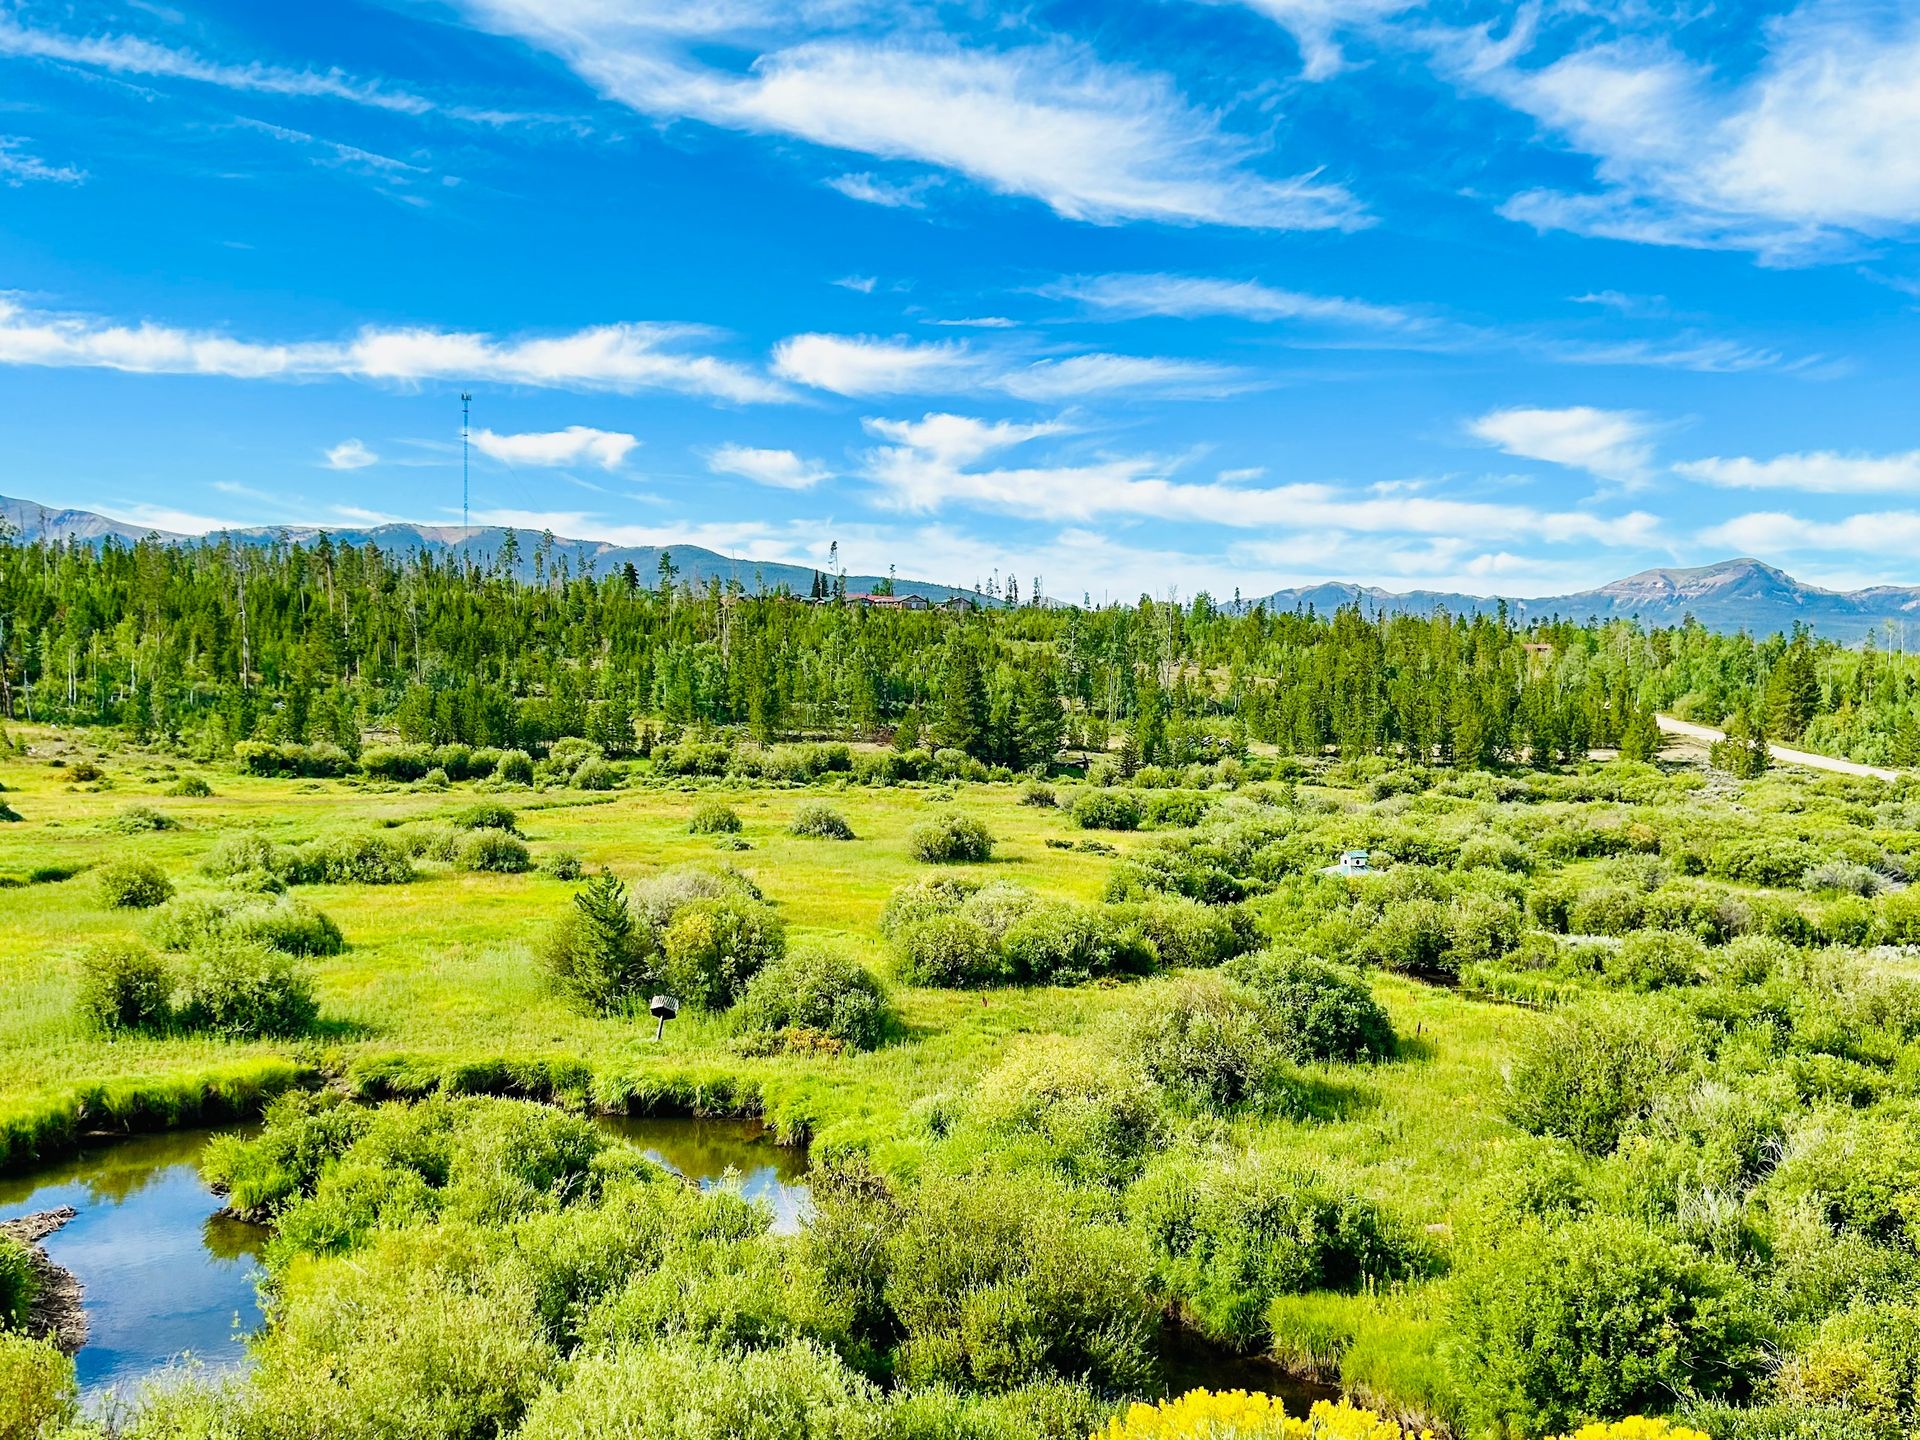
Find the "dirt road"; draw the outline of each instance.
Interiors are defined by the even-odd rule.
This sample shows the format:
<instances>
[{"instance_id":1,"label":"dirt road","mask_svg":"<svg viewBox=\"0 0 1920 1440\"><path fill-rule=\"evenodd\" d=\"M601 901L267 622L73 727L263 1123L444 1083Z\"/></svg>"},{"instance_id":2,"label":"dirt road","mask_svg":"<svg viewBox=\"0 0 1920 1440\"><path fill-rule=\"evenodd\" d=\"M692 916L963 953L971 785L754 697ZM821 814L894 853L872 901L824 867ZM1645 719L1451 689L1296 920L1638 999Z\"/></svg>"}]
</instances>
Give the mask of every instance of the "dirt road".
<instances>
[{"instance_id":1,"label":"dirt road","mask_svg":"<svg viewBox=\"0 0 1920 1440\"><path fill-rule=\"evenodd\" d=\"M1900 772L1769 744L1770 757L1777 763L1798 765L1841 774L1878 779L1891 782L1901 778ZM1656 714L1656 722L1663 733L1691 738L1709 744L1725 738L1723 731L1677 719L1664 714Z\"/></svg>"}]
</instances>

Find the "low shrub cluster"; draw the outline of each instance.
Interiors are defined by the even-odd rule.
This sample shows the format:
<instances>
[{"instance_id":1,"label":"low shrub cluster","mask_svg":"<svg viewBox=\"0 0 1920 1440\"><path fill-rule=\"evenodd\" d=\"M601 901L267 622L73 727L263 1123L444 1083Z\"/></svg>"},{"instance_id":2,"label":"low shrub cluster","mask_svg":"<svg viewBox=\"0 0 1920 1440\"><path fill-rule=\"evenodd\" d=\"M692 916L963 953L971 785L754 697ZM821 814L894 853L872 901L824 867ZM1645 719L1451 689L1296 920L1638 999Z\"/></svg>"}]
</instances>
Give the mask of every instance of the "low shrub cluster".
<instances>
[{"instance_id":1,"label":"low shrub cluster","mask_svg":"<svg viewBox=\"0 0 1920 1440\"><path fill-rule=\"evenodd\" d=\"M294 846L279 846L254 833L240 832L223 836L202 860L201 871L211 877L261 888L252 877L267 876L285 885L318 884L382 885L408 883L417 876L406 849L385 835L366 833L318 839Z\"/></svg>"},{"instance_id":2,"label":"low shrub cluster","mask_svg":"<svg viewBox=\"0 0 1920 1440\"><path fill-rule=\"evenodd\" d=\"M995 841L986 826L976 818L963 815L946 815L916 823L908 832L909 854L918 861L936 864L983 863L991 859Z\"/></svg>"},{"instance_id":3,"label":"low shrub cluster","mask_svg":"<svg viewBox=\"0 0 1920 1440\"><path fill-rule=\"evenodd\" d=\"M229 1038L294 1037L310 1032L319 1016L310 964L302 957L238 933L216 932L201 939L176 963L136 942L104 942L87 948L80 956L76 1006L83 1021L103 1033L184 1031L210 1033Z\"/></svg>"},{"instance_id":4,"label":"low shrub cluster","mask_svg":"<svg viewBox=\"0 0 1920 1440\"><path fill-rule=\"evenodd\" d=\"M841 812L823 803L809 802L798 809L789 827L791 833L797 836L834 840L851 840L856 838L851 824Z\"/></svg>"},{"instance_id":5,"label":"low shrub cluster","mask_svg":"<svg viewBox=\"0 0 1920 1440\"><path fill-rule=\"evenodd\" d=\"M722 835L737 834L743 829L743 823L738 813L729 805L718 801L704 803L695 809L688 823L689 832L695 834Z\"/></svg>"},{"instance_id":6,"label":"low shrub cluster","mask_svg":"<svg viewBox=\"0 0 1920 1440\"><path fill-rule=\"evenodd\" d=\"M574 897L573 906L549 932L542 950L544 964L556 988L580 1008L605 1013L638 1013L652 993L664 990L693 1005L716 1010L731 1007L758 973L785 954L784 925L751 882L729 870L685 867L652 877L634 896L607 870L590 879Z\"/></svg>"},{"instance_id":7,"label":"low shrub cluster","mask_svg":"<svg viewBox=\"0 0 1920 1440\"><path fill-rule=\"evenodd\" d=\"M865 1050L879 1044L892 1021L886 989L864 966L834 949L811 945L771 960L746 984L732 1017L742 1033L785 1048L817 1052L825 1041L832 1047Z\"/></svg>"},{"instance_id":8,"label":"low shrub cluster","mask_svg":"<svg viewBox=\"0 0 1920 1440\"><path fill-rule=\"evenodd\" d=\"M95 880L102 902L111 909L150 909L165 903L175 892L175 887L157 865L145 860L118 860L102 866L95 872Z\"/></svg>"}]
</instances>

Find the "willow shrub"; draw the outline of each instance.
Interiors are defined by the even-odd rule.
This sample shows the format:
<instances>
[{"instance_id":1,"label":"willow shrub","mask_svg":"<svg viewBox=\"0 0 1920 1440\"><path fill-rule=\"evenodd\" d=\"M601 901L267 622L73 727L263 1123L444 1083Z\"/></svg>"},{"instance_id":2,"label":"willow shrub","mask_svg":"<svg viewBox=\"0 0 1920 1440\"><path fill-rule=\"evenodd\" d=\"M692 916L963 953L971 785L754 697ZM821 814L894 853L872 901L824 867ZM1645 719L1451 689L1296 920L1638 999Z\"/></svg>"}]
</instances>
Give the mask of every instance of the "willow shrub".
<instances>
[{"instance_id":1,"label":"willow shrub","mask_svg":"<svg viewBox=\"0 0 1920 1440\"><path fill-rule=\"evenodd\" d=\"M806 1036L822 1036L848 1048L867 1049L880 1043L892 1018L885 989L862 964L832 949L815 945L772 960L749 981L734 1012L736 1022L744 1032L796 1040Z\"/></svg>"},{"instance_id":2,"label":"willow shrub","mask_svg":"<svg viewBox=\"0 0 1920 1440\"><path fill-rule=\"evenodd\" d=\"M1391 1021L1360 972L1293 951L1273 950L1235 960L1228 971L1258 996L1270 1016L1277 1047L1296 1062L1384 1060L1394 1055L1398 1041Z\"/></svg>"},{"instance_id":3,"label":"willow shrub","mask_svg":"<svg viewBox=\"0 0 1920 1440\"><path fill-rule=\"evenodd\" d=\"M722 802L714 801L705 803L696 808L689 820L687 828L691 834L738 834L744 828L741 818L732 807Z\"/></svg>"},{"instance_id":4,"label":"willow shrub","mask_svg":"<svg viewBox=\"0 0 1920 1440\"><path fill-rule=\"evenodd\" d=\"M182 978L182 992L175 1018L187 1029L208 1031L233 1039L300 1036L309 1032L319 1017L311 970L305 961L254 940L222 937L191 953Z\"/></svg>"},{"instance_id":5,"label":"willow shrub","mask_svg":"<svg viewBox=\"0 0 1920 1440\"><path fill-rule=\"evenodd\" d=\"M1450 1294L1456 1376L1466 1417L1476 1430L1544 1434L1573 1427L1587 1417L1671 1406L1674 1396L1742 1399L1769 1364L1768 1337L1743 1283L1734 1272L1632 1220L1595 1215L1559 1225L1519 1227L1494 1245L1479 1248L1457 1266Z\"/></svg>"},{"instance_id":6,"label":"willow shrub","mask_svg":"<svg viewBox=\"0 0 1920 1440\"><path fill-rule=\"evenodd\" d=\"M26 1244L5 1235L0 1235L0 1332L24 1327L38 1290L31 1252Z\"/></svg>"},{"instance_id":7,"label":"willow shrub","mask_svg":"<svg viewBox=\"0 0 1920 1440\"><path fill-rule=\"evenodd\" d=\"M58 1434L75 1419L78 1409L78 1393L72 1361L51 1341L0 1330L0 1440L38 1440Z\"/></svg>"},{"instance_id":8,"label":"willow shrub","mask_svg":"<svg viewBox=\"0 0 1920 1440\"><path fill-rule=\"evenodd\" d=\"M1352 1290L1368 1283L1403 1279L1428 1271L1433 1259L1419 1238L1335 1178L1272 1157L1240 1154L1210 1158L1178 1150L1156 1160L1128 1193L1125 1205L1132 1224L1150 1248L1157 1282L1182 1301L1204 1334L1243 1347L1268 1341L1268 1311L1276 1297L1316 1290Z\"/></svg>"},{"instance_id":9,"label":"willow shrub","mask_svg":"<svg viewBox=\"0 0 1920 1440\"><path fill-rule=\"evenodd\" d=\"M660 977L676 997L708 1010L729 1008L758 973L786 952L784 924L772 907L736 895L694 901L677 909L661 937Z\"/></svg>"},{"instance_id":10,"label":"willow shrub","mask_svg":"<svg viewBox=\"0 0 1920 1440\"><path fill-rule=\"evenodd\" d=\"M143 860L119 860L103 865L96 873L96 883L102 902L111 909L149 909L161 905L174 895L174 885L154 863Z\"/></svg>"},{"instance_id":11,"label":"willow shrub","mask_svg":"<svg viewBox=\"0 0 1920 1440\"><path fill-rule=\"evenodd\" d=\"M985 825L976 818L962 815L947 815L917 823L908 831L909 852L914 859L926 863L983 863L991 859L995 841Z\"/></svg>"},{"instance_id":12,"label":"willow shrub","mask_svg":"<svg viewBox=\"0 0 1920 1440\"><path fill-rule=\"evenodd\" d=\"M1513 1122L1529 1132L1567 1140L1589 1155L1604 1156L1616 1148L1624 1128L1646 1110L1659 1087L1683 1056L1683 1041L1636 1017L1599 1009L1559 1015L1528 1034L1507 1075L1504 1110Z\"/></svg>"},{"instance_id":13,"label":"willow shrub","mask_svg":"<svg viewBox=\"0 0 1920 1440\"><path fill-rule=\"evenodd\" d=\"M176 979L170 966L150 949L135 941L102 941L86 948L79 958L78 1014L86 1025L103 1033L165 1030L172 1017L171 999Z\"/></svg>"}]
</instances>

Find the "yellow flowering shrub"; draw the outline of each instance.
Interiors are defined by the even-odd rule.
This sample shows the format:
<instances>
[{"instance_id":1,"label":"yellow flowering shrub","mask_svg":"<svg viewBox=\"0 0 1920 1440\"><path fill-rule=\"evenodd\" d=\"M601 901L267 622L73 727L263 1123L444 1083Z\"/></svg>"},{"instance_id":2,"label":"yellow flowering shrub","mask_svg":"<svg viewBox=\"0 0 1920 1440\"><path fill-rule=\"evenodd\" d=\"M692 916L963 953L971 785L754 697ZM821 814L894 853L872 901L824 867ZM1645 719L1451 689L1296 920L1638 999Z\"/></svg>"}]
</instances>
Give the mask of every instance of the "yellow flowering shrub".
<instances>
[{"instance_id":1,"label":"yellow flowering shrub","mask_svg":"<svg viewBox=\"0 0 1920 1440\"><path fill-rule=\"evenodd\" d=\"M1155 1405L1134 1404L1092 1440L1415 1440L1396 1423L1375 1413L1342 1403L1318 1402L1305 1417L1287 1415L1280 1400L1262 1393L1241 1391L1215 1392L1199 1389ZM1432 1440L1424 1431L1418 1440Z\"/></svg>"},{"instance_id":2,"label":"yellow flowering shrub","mask_svg":"<svg viewBox=\"0 0 1920 1440\"><path fill-rule=\"evenodd\" d=\"M1608 1423L1596 1423L1587 1425L1561 1440L1711 1440L1702 1432L1688 1427L1675 1425L1663 1419L1636 1416Z\"/></svg>"},{"instance_id":3,"label":"yellow flowering shrub","mask_svg":"<svg viewBox=\"0 0 1920 1440\"><path fill-rule=\"evenodd\" d=\"M1319 1401L1304 1417L1287 1415L1280 1400L1264 1393L1241 1391L1214 1392L1198 1389L1157 1404L1136 1403L1090 1440L1434 1440L1430 1431L1410 1432L1384 1416L1343 1403ZM1560 1440L1711 1440L1704 1433L1659 1419L1632 1417L1614 1422L1590 1424Z\"/></svg>"}]
</instances>

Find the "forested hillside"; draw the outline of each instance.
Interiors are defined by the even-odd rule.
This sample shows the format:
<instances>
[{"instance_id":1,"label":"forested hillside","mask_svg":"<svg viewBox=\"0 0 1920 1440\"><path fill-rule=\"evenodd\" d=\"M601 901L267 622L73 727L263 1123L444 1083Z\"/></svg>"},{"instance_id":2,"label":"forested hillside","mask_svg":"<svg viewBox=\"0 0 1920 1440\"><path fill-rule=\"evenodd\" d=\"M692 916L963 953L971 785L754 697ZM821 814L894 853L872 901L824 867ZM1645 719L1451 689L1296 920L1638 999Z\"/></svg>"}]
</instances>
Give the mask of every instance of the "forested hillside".
<instances>
[{"instance_id":1,"label":"forested hillside","mask_svg":"<svg viewBox=\"0 0 1920 1440\"><path fill-rule=\"evenodd\" d=\"M1096 610L1033 604L962 613L863 606L841 600L749 595L714 580L697 589L678 582L669 554L656 573L577 574L561 555L533 554L533 584L512 578L524 556L494 556L488 564L338 545L325 537L310 546L0 543L0 712L15 720L126 725L138 738L176 738L209 755L247 739L357 749L365 731L394 731L411 743L533 748L584 735L616 755L703 727L746 726L761 740L797 733L879 738L958 750L1017 769L1048 761L1058 748L1118 751L1121 764L1187 764L1266 744L1297 755L1382 753L1463 764L1567 760L1595 747L1645 748L1653 708L1709 724L1741 716L1764 735L1870 763L1913 764L1920 754L1916 669L1911 657L1795 636L1717 635L1694 623L1646 632L1627 622L1515 624L1508 615L1231 612L1205 596Z\"/></svg>"}]
</instances>

